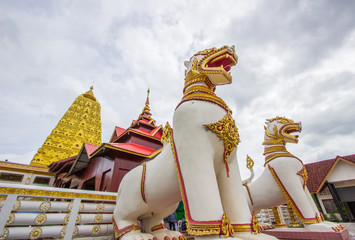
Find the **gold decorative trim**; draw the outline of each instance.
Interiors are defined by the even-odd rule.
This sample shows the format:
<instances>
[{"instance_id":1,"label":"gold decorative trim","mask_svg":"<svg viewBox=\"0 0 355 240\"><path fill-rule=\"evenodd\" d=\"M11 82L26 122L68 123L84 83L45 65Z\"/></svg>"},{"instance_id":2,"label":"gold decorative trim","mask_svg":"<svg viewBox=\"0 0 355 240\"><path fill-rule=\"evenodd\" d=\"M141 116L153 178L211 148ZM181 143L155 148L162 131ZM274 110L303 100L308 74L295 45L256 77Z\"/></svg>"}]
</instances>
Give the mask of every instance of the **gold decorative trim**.
<instances>
[{"instance_id":1,"label":"gold decorative trim","mask_svg":"<svg viewBox=\"0 0 355 240\"><path fill-rule=\"evenodd\" d=\"M258 221L254 214L252 216L251 228L252 226L252 233L256 234L260 233L260 229Z\"/></svg>"},{"instance_id":2,"label":"gold decorative trim","mask_svg":"<svg viewBox=\"0 0 355 240\"><path fill-rule=\"evenodd\" d=\"M232 225L234 232L251 232L252 228L250 224L232 224Z\"/></svg>"},{"instance_id":3,"label":"gold decorative trim","mask_svg":"<svg viewBox=\"0 0 355 240\"><path fill-rule=\"evenodd\" d=\"M116 239L120 238L120 237L129 232L134 231L138 231L140 229L139 225L135 225L133 224L125 227L121 229L118 229L118 227L113 217L112 216L112 221L114 228L114 234Z\"/></svg>"},{"instance_id":4,"label":"gold decorative trim","mask_svg":"<svg viewBox=\"0 0 355 240\"><path fill-rule=\"evenodd\" d=\"M103 195L95 194L79 193L71 192L51 191L46 190L26 189L18 188L0 187L0 194L16 194L21 195L42 196L52 197L73 198L92 199L116 201L116 196ZM17 209L13 209L14 211L18 209L17 207Z\"/></svg>"},{"instance_id":5,"label":"gold decorative trim","mask_svg":"<svg viewBox=\"0 0 355 240\"><path fill-rule=\"evenodd\" d=\"M84 208L84 203L80 203L79 208L79 212L81 212Z\"/></svg>"},{"instance_id":6,"label":"gold decorative trim","mask_svg":"<svg viewBox=\"0 0 355 240\"><path fill-rule=\"evenodd\" d=\"M60 233L60 237L63 238L64 238L64 237L66 233L66 226L65 226L61 229Z\"/></svg>"},{"instance_id":7,"label":"gold decorative trim","mask_svg":"<svg viewBox=\"0 0 355 240\"><path fill-rule=\"evenodd\" d=\"M96 225L92 228L92 232L94 235L98 235L100 233L101 229L100 225Z\"/></svg>"},{"instance_id":8,"label":"gold decorative trim","mask_svg":"<svg viewBox=\"0 0 355 240\"><path fill-rule=\"evenodd\" d=\"M202 77L200 74L196 76L191 78L187 77L185 79L185 84L183 89L183 93L185 93L186 89L193 84L197 83L198 82L205 82L208 87L208 88L212 90L212 89L216 86L212 84L210 80L206 75L202 75Z\"/></svg>"},{"instance_id":9,"label":"gold decorative trim","mask_svg":"<svg viewBox=\"0 0 355 240\"><path fill-rule=\"evenodd\" d=\"M67 210L70 212L71 211L73 207L73 203L71 202L70 202L67 207Z\"/></svg>"},{"instance_id":10,"label":"gold decorative trim","mask_svg":"<svg viewBox=\"0 0 355 240\"><path fill-rule=\"evenodd\" d=\"M303 180L303 189L305 189L306 185L307 187L308 175L305 165L303 165L301 170L297 172L297 175L301 176Z\"/></svg>"},{"instance_id":11,"label":"gold decorative trim","mask_svg":"<svg viewBox=\"0 0 355 240\"><path fill-rule=\"evenodd\" d=\"M17 211L21 206L21 201L17 200L16 201L15 203L14 203L12 211ZM0 189L0 194L1 192L1 187Z\"/></svg>"},{"instance_id":12,"label":"gold decorative trim","mask_svg":"<svg viewBox=\"0 0 355 240\"><path fill-rule=\"evenodd\" d=\"M265 161L264 166L268 163L276 158L281 157L289 157L294 158L298 160L303 164L302 160L301 160L292 154L288 152L280 152L282 153L277 153L271 154L265 157Z\"/></svg>"},{"instance_id":13,"label":"gold decorative trim","mask_svg":"<svg viewBox=\"0 0 355 240\"><path fill-rule=\"evenodd\" d=\"M151 154L150 155L142 154L132 151L128 150L118 147L113 146L108 144L104 144L105 149L106 148L109 148L115 150L117 150L128 153L138 156L149 158L151 158L155 156L161 152L163 150L161 149L155 151ZM156 138L154 139L160 141L160 139ZM95 155L93 154L91 155L89 156L92 157ZM98 152L97 150L94 152ZM98 149L101 150L101 149L102 148ZM137 133L136 131L135 133Z\"/></svg>"},{"instance_id":14,"label":"gold decorative trim","mask_svg":"<svg viewBox=\"0 0 355 240\"><path fill-rule=\"evenodd\" d=\"M287 209L290 216L291 223L289 224L292 226L298 226L300 225L297 221L294 215L294 213L292 209L292 206L291 208L288 204L287 207Z\"/></svg>"},{"instance_id":15,"label":"gold decorative trim","mask_svg":"<svg viewBox=\"0 0 355 240\"><path fill-rule=\"evenodd\" d=\"M221 228L222 237L224 238L233 237L234 231L234 230L229 219L226 214L223 214Z\"/></svg>"},{"instance_id":16,"label":"gold decorative trim","mask_svg":"<svg viewBox=\"0 0 355 240\"><path fill-rule=\"evenodd\" d=\"M25 165L13 163L10 163L0 162L0 167L9 170L9 168L15 169L18 170L22 170L27 172L30 171L44 173L48 173L48 169L49 170L47 167L43 167L31 165ZM54 173L50 175L55 175Z\"/></svg>"},{"instance_id":17,"label":"gold decorative trim","mask_svg":"<svg viewBox=\"0 0 355 240\"><path fill-rule=\"evenodd\" d=\"M276 225L280 225L281 224L281 220L279 212L277 207L273 207L272 210L274 217L274 219L276 223Z\"/></svg>"},{"instance_id":18,"label":"gold decorative trim","mask_svg":"<svg viewBox=\"0 0 355 240\"><path fill-rule=\"evenodd\" d=\"M40 211L45 213L46 212L51 208L51 202L47 201L43 202L42 202L39 207L39 209Z\"/></svg>"},{"instance_id":19,"label":"gold decorative trim","mask_svg":"<svg viewBox=\"0 0 355 240\"><path fill-rule=\"evenodd\" d=\"M99 203L98 205L97 203L96 210L99 212L103 212L105 209L105 204L101 203Z\"/></svg>"},{"instance_id":20,"label":"gold decorative trim","mask_svg":"<svg viewBox=\"0 0 355 240\"><path fill-rule=\"evenodd\" d=\"M97 224L98 223L102 222L103 218L103 215L101 214L96 214L94 218L94 220Z\"/></svg>"},{"instance_id":21,"label":"gold decorative trim","mask_svg":"<svg viewBox=\"0 0 355 240\"><path fill-rule=\"evenodd\" d=\"M41 237L42 235L42 229L38 227L34 228L30 231L29 236L30 239L37 239Z\"/></svg>"},{"instance_id":22,"label":"gold decorative trim","mask_svg":"<svg viewBox=\"0 0 355 240\"><path fill-rule=\"evenodd\" d=\"M228 112L232 112L228 107L226 103L220 98L210 89L204 86L196 85L198 86L193 86L188 89L187 90L184 94L183 98L177 106L176 109L184 102L193 100L197 100L210 102L215 104L221 107L227 111Z\"/></svg>"},{"instance_id":23,"label":"gold decorative trim","mask_svg":"<svg viewBox=\"0 0 355 240\"><path fill-rule=\"evenodd\" d=\"M47 218L46 214L40 213L42 214L38 214L36 217L34 221L36 225L41 225L46 222Z\"/></svg>"},{"instance_id":24,"label":"gold decorative trim","mask_svg":"<svg viewBox=\"0 0 355 240\"><path fill-rule=\"evenodd\" d=\"M64 218L64 223L67 224L69 223L70 214L67 214ZM82 215L78 214L76 220L76 224L78 224L81 220L81 216Z\"/></svg>"},{"instance_id":25,"label":"gold decorative trim","mask_svg":"<svg viewBox=\"0 0 355 240\"><path fill-rule=\"evenodd\" d=\"M73 235L71 236L76 236L78 234L79 230L77 226L74 227Z\"/></svg>"},{"instance_id":26,"label":"gold decorative trim","mask_svg":"<svg viewBox=\"0 0 355 240\"><path fill-rule=\"evenodd\" d=\"M161 138L161 141L162 143L169 142L170 138L172 134L172 130L168 122L167 122L163 130L163 134Z\"/></svg>"},{"instance_id":27,"label":"gold decorative trim","mask_svg":"<svg viewBox=\"0 0 355 240\"><path fill-rule=\"evenodd\" d=\"M248 156L250 155L247 155L246 163L246 167L249 169L252 169L254 165L254 161L252 160L253 159Z\"/></svg>"},{"instance_id":28,"label":"gold decorative trim","mask_svg":"<svg viewBox=\"0 0 355 240\"><path fill-rule=\"evenodd\" d=\"M286 199L288 203L288 204L296 214L300 221L306 224L310 224L319 223L317 217L308 219L304 218L302 214L293 201L284 187L276 174L275 170L269 165L268 166L268 167L275 181L279 187L282 193Z\"/></svg>"},{"instance_id":29,"label":"gold decorative trim","mask_svg":"<svg viewBox=\"0 0 355 240\"><path fill-rule=\"evenodd\" d=\"M144 162L140 165L144 168L142 170L141 185L141 196L144 202L147 203L145 193L145 187L146 171L146 162Z\"/></svg>"},{"instance_id":30,"label":"gold decorative trim","mask_svg":"<svg viewBox=\"0 0 355 240\"><path fill-rule=\"evenodd\" d=\"M253 205L253 200L251 196L250 190L247 184L243 184L243 186L247 189L248 195L252 205Z\"/></svg>"},{"instance_id":31,"label":"gold decorative trim","mask_svg":"<svg viewBox=\"0 0 355 240\"><path fill-rule=\"evenodd\" d=\"M15 220L15 214L11 213L9 216L9 217L6 223L8 225L12 224Z\"/></svg>"},{"instance_id":32,"label":"gold decorative trim","mask_svg":"<svg viewBox=\"0 0 355 240\"><path fill-rule=\"evenodd\" d=\"M103 212L105 209L105 205L103 203L99 203L96 207L96 210L99 212Z\"/></svg>"},{"instance_id":33,"label":"gold decorative trim","mask_svg":"<svg viewBox=\"0 0 355 240\"><path fill-rule=\"evenodd\" d=\"M9 235L9 231L8 228L4 228L1 234L0 235L0 240L4 240L7 239L8 235Z\"/></svg>"},{"instance_id":34,"label":"gold decorative trim","mask_svg":"<svg viewBox=\"0 0 355 240\"><path fill-rule=\"evenodd\" d=\"M285 146L286 145L280 145L282 146L277 146L265 147L265 149L263 155L264 155L275 152L288 152Z\"/></svg>"},{"instance_id":35,"label":"gold decorative trim","mask_svg":"<svg viewBox=\"0 0 355 240\"><path fill-rule=\"evenodd\" d=\"M224 162L226 165L227 171L227 175L229 175L229 171L227 161L230 155L236 146L239 144L240 140L239 136L238 129L235 124L235 122L230 113L229 111L221 120L215 123L203 125L207 128L213 132L222 140L223 140L224 146Z\"/></svg>"},{"instance_id":36,"label":"gold decorative trim","mask_svg":"<svg viewBox=\"0 0 355 240\"><path fill-rule=\"evenodd\" d=\"M159 224L154 226L151 228L152 233L154 231L155 231L163 229L164 229L168 228L162 223Z\"/></svg>"}]
</instances>

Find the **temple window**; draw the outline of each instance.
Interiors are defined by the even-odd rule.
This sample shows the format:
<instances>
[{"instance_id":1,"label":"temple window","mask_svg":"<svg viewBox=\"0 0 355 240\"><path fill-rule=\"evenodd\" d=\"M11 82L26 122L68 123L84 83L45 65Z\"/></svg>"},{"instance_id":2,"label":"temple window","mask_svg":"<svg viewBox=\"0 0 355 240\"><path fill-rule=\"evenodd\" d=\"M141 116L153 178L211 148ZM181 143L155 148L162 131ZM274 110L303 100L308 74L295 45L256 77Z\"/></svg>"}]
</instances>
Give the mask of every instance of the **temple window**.
<instances>
[{"instance_id":1,"label":"temple window","mask_svg":"<svg viewBox=\"0 0 355 240\"><path fill-rule=\"evenodd\" d=\"M34 184L38 184L49 185L50 179L51 178L45 177L36 176L33 182Z\"/></svg>"},{"instance_id":2,"label":"temple window","mask_svg":"<svg viewBox=\"0 0 355 240\"><path fill-rule=\"evenodd\" d=\"M324 206L327 213L338 213L338 210L333 199L325 199L327 200L322 200Z\"/></svg>"},{"instance_id":3,"label":"temple window","mask_svg":"<svg viewBox=\"0 0 355 240\"><path fill-rule=\"evenodd\" d=\"M0 175L0 181L5 181L18 182L22 182L24 175L17 174L4 172L1 172Z\"/></svg>"}]
</instances>

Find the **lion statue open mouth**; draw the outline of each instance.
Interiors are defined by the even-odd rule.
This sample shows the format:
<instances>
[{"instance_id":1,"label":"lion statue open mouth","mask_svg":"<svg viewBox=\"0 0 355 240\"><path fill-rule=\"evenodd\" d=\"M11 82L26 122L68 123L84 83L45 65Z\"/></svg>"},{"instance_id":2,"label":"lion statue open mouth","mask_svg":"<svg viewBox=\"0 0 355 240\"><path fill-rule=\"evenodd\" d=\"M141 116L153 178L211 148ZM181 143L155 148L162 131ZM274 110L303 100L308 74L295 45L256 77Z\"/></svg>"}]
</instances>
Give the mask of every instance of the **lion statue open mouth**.
<instances>
[{"instance_id":1,"label":"lion statue open mouth","mask_svg":"<svg viewBox=\"0 0 355 240\"><path fill-rule=\"evenodd\" d=\"M244 180L245 194L248 198L250 207L254 212L258 212L264 208L270 208L287 203L292 209L300 221L304 224L306 228L312 231L337 231L343 229L342 225L332 223L325 221L322 215L318 210L308 190L307 185L308 175L302 160L287 151L286 147L286 143L298 143L299 136L295 133L300 133L302 129L301 122L297 123L290 119L283 117L275 117L266 121L264 140L263 144L265 147L264 151L265 161L265 169L261 176L253 182L252 179Z\"/></svg>"},{"instance_id":2,"label":"lion statue open mouth","mask_svg":"<svg viewBox=\"0 0 355 240\"><path fill-rule=\"evenodd\" d=\"M163 223L163 218L174 212L180 200L183 200L188 233L196 238L218 239L220 236L238 239L276 239L264 234L251 234L258 232L257 220L250 212L247 201L244 195L236 155L236 151L239 140L238 130L232 117L232 113L225 102L214 93L216 86L232 83L232 77L229 72L232 67L237 64L237 58L234 47L225 46L219 49L213 48L198 52L185 62L186 69L183 96L174 113L173 122L174 131L167 123L162 139L164 144L162 152L154 159L145 163L129 172L122 181L118 191L116 207L114 211L113 221L116 237L122 240L140 239L177 240L186 239L181 233L168 230ZM138 220L142 222L144 233L139 229Z\"/></svg>"}]
</instances>

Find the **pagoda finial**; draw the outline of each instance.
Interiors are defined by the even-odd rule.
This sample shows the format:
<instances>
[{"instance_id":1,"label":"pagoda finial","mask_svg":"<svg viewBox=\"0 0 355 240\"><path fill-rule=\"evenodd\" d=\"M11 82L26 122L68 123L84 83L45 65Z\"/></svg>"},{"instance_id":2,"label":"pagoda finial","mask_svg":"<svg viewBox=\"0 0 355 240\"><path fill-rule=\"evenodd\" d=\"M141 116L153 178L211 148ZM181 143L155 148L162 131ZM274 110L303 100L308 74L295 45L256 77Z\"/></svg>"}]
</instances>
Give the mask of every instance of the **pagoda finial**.
<instances>
[{"instance_id":1,"label":"pagoda finial","mask_svg":"<svg viewBox=\"0 0 355 240\"><path fill-rule=\"evenodd\" d=\"M150 88L148 87L147 93L146 106L148 104L149 106L149 100Z\"/></svg>"},{"instance_id":2,"label":"pagoda finial","mask_svg":"<svg viewBox=\"0 0 355 240\"><path fill-rule=\"evenodd\" d=\"M94 86L93 88L93 84L90 88L90 90L93 90Z\"/></svg>"},{"instance_id":3,"label":"pagoda finial","mask_svg":"<svg viewBox=\"0 0 355 240\"><path fill-rule=\"evenodd\" d=\"M148 113L146 114L152 115L150 114L149 99L150 90L148 87L147 93L147 97L144 109L143 108L143 112Z\"/></svg>"},{"instance_id":4,"label":"pagoda finial","mask_svg":"<svg viewBox=\"0 0 355 240\"><path fill-rule=\"evenodd\" d=\"M151 114L152 115L150 112L149 101L150 89L148 86L147 95L146 102L141 114L139 115L138 120L138 121L144 119L149 121L149 125L150 124L153 126L155 126L155 122L153 118L152 120Z\"/></svg>"}]
</instances>

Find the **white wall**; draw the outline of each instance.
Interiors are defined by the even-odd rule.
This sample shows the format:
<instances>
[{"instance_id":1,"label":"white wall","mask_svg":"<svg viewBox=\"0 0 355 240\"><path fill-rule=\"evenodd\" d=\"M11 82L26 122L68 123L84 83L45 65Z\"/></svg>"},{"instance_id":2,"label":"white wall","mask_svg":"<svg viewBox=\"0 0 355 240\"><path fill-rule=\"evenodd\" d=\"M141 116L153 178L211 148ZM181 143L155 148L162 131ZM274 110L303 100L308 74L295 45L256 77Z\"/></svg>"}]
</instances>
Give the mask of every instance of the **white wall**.
<instances>
[{"instance_id":1,"label":"white wall","mask_svg":"<svg viewBox=\"0 0 355 240\"><path fill-rule=\"evenodd\" d=\"M329 176L327 180L332 183L337 182L343 181L354 180L355 178L355 165L344 161L340 160L336 165L335 167Z\"/></svg>"}]
</instances>

